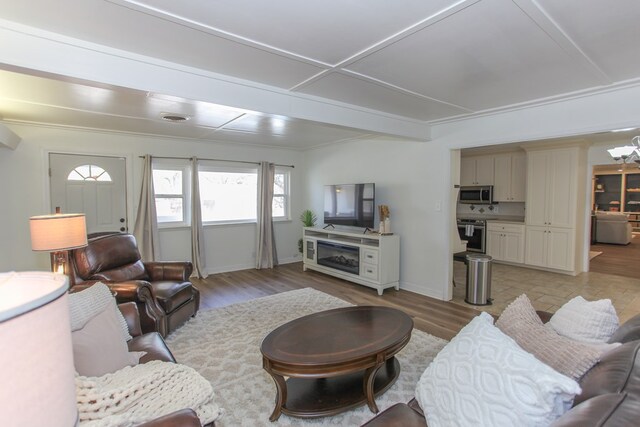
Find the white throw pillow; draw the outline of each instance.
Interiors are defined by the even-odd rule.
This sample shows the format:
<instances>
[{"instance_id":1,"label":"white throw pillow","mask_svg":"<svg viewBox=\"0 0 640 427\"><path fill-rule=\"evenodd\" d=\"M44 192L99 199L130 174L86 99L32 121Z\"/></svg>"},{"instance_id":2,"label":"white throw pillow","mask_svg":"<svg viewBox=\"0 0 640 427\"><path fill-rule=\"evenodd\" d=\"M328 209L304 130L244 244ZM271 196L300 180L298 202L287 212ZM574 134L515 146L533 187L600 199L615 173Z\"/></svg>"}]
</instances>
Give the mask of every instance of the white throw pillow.
<instances>
[{"instance_id":1,"label":"white throw pillow","mask_svg":"<svg viewBox=\"0 0 640 427\"><path fill-rule=\"evenodd\" d=\"M568 377L578 380L599 361L601 355L609 347L595 348L591 344L580 342L558 334L553 328L544 326L535 309L526 295L522 294L506 307L495 324L502 332L514 339L522 349L532 354L538 359Z\"/></svg>"},{"instance_id":2,"label":"white throw pillow","mask_svg":"<svg viewBox=\"0 0 640 427\"><path fill-rule=\"evenodd\" d=\"M115 303L115 299L112 294L110 289L104 283L98 282L90 287L81 291L70 293L69 299L71 330L75 331L84 327L88 321L98 314L102 312L107 305L113 305L115 308L115 314L120 327L125 335L127 341L131 339L126 321Z\"/></svg>"},{"instance_id":3,"label":"white throw pillow","mask_svg":"<svg viewBox=\"0 0 640 427\"><path fill-rule=\"evenodd\" d=\"M577 382L557 372L520 348L514 341L493 325L493 317L483 312L462 329L439 353L421 376L416 389L416 398L424 412L430 427L449 426L546 426L570 409L575 395L582 392Z\"/></svg>"},{"instance_id":4,"label":"white throw pillow","mask_svg":"<svg viewBox=\"0 0 640 427\"><path fill-rule=\"evenodd\" d=\"M554 314L548 322L555 331L559 334L575 340L591 343L600 343L607 342L613 335L619 326L619 320L614 307L609 299L604 299L596 301L587 301L582 296L577 296L566 303Z\"/></svg>"},{"instance_id":5,"label":"white throw pillow","mask_svg":"<svg viewBox=\"0 0 640 427\"><path fill-rule=\"evenodd\" d=\"M102 311L88 321L82 328L72 332L72 339L75 371L83 376L96 377L115 372L127 366L137 365L145 352L129 352L127 344L114 309L116 302L112 299L111 303L106 306Z\"/></svg>"}]
</instances>

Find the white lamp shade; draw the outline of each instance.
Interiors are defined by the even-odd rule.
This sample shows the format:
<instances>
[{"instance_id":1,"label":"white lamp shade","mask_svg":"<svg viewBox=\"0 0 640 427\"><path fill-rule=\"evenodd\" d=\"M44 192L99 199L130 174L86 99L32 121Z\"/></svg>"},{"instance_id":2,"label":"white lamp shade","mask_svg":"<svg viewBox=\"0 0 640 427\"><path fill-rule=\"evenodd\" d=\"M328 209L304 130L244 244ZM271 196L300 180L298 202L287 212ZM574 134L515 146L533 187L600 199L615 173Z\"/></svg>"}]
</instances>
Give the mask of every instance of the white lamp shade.
<instances>
[{"instance_id":1,"label":"white lamp shade","mask_svg":"<svg viewBox=\"0 0 640 427\"><path fill-rule=\"evenodd\" d=\"M32 249L35 251L48 251L52 252L79 248L87 245L85 214L56 214L50 215L35 216L30 218L30 222Z\"/></svg>"},{"instance_id":2,"label":"white lamp shade","mask_svg":"<svg viewBox=\"0 0 640 427\"><path fill-rule=\"evenodd\" d=\"M68 278L64 275L40 272L0 273L0 375L3 385L0 389L0 418L2 426L75 426L78 422L73 357L68 304Z\"/></svg>"}]
</instances>

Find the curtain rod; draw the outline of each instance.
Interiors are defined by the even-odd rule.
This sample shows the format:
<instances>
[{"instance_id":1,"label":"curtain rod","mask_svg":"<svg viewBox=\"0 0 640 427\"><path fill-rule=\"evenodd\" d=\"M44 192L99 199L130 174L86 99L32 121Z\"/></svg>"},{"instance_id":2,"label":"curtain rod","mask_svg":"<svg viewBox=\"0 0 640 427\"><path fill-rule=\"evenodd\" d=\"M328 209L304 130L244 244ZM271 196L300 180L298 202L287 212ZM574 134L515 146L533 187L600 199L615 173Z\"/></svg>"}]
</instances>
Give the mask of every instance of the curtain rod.
<instances>
[{"instance_id":1,"label":"curtain rod","mask_svg":"<svg viewBox=\"0 0 640 427\"><path fill-rule=\"evenodd\" d=\"M219 161L235 163L255 164L259 166L260 162L247 161L233 160L222 159L200 158L196 157L197 160L212 161ZM191 157L180 157L158 156L150 156L154 159L166 159L187 160L191 160ZM295 166L291 165L275 164L275 166L284 167L295 168ZM139 156L139 158L144 158L144 156Z\"/></svg>"}]
</instances>

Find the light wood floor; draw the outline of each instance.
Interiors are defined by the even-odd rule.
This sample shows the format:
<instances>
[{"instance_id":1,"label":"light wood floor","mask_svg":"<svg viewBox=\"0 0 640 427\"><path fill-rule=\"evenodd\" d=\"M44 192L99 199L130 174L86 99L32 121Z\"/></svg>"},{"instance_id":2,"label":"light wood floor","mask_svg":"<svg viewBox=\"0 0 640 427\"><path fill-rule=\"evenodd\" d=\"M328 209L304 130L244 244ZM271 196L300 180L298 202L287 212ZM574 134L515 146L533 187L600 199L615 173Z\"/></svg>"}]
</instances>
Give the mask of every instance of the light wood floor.
<instances>
[{"instance_id":1,"label":"light wood floor","mask_svg":"<svg viewBox=\"0 0 640 427\"><path fill-rule=\"evenodd\" d=\"M310 287L357 305L382 305L401 309L413 318L416 328L436 336L449 340L478 313L478 311L455 304L434 299L407 291L390 289L386 290L382 296L378 296L376 290L312 271L303 272L302 263L294 263L276 267L271 270L257 270L253 269L212 275L205 280L191 279L201 293L201 310L224 306L286 291Z\"/></svg>"}]
</instances>

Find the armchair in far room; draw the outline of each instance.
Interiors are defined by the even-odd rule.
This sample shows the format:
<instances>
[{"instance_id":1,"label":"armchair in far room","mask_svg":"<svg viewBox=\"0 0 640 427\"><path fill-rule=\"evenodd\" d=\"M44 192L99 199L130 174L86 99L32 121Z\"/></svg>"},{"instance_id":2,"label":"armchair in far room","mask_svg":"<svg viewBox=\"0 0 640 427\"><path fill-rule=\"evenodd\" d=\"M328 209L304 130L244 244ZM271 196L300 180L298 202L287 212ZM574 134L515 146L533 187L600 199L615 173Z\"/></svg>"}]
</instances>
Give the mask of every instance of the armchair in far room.
<instances>
[{"instance_id":1,"label":"armchair in far room","mask_svg":"<svg viewBox=\"0 0 640 427\"><path fill-rule=\"evenodd\" d=\"M193 268L191 262L142 262L134 235L120 233L100 236L89 239L88 246L70 251L70 262L71 266L69 274L71 291L89 286L98 281L105 283L115 294L118 302L135 301L139 309L143 333L157 331L164 337L196 314L199 308L200 297L199 290L188 280Z\"/></svg>"},{"instance_id":2,"label":"armchair in far room","mask_svg":"<svg viewBox=\"0 0 640 427\"><path fill-rule=\"evenodd\" d=\"M632 226L630 223L626 214L622 213L596 212L596 243L602 243L619 244L626 245L630 243L632 238Z\"/></svg>"}]
</instances>

